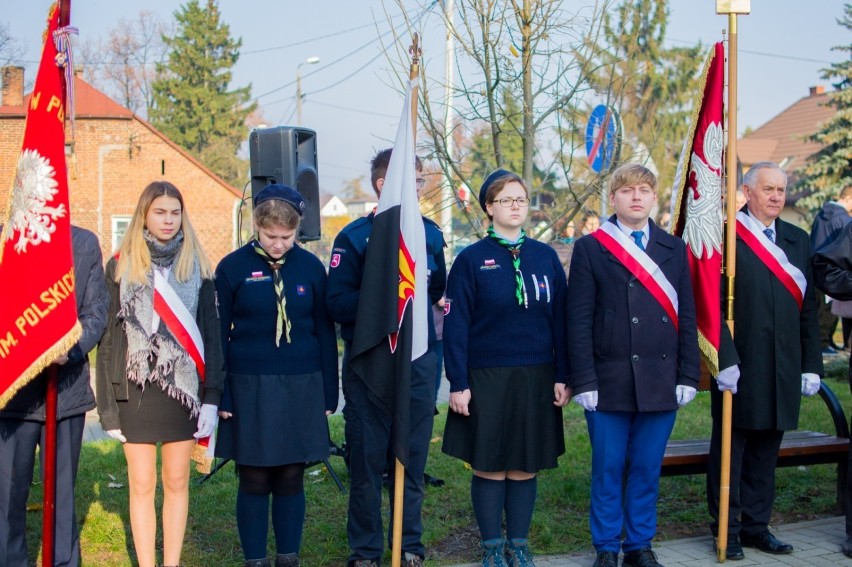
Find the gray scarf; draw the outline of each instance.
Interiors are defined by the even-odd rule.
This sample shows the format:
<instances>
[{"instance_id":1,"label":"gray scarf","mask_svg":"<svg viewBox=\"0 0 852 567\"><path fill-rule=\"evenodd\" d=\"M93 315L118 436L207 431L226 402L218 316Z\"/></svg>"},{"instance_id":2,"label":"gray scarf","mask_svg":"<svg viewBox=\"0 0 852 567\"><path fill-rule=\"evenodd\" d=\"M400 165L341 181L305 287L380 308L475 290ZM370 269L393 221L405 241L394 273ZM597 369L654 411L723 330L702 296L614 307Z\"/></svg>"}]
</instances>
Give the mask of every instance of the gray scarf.
<instances>
[{"instance_id":1,"label":"gray scarf","mask_svg":"<svg viewBox=\"0 0 852 567\"><path fill-rule=\"evenodd\" d=\"M123 278L120 283L120 316L124 321L124 328L128 341L127 364L126 368L128 380L144 388L150 383L156 384L169 396L179 401L195 418L200 407L198 374L195 364L161 320L156 330L152 330L154 314L153 299L153 269L166 270L171 268L182 245L183 233L179 233L166 244L161 244L145 230L144 236L149 249L153 266L146 284L127 283ZM179 282L174 278L173 271L169 270L167 281L190 312L196 314L201 281L199 265L195 262L191 277L185 282Z\"/></svg>"}]
</instances>

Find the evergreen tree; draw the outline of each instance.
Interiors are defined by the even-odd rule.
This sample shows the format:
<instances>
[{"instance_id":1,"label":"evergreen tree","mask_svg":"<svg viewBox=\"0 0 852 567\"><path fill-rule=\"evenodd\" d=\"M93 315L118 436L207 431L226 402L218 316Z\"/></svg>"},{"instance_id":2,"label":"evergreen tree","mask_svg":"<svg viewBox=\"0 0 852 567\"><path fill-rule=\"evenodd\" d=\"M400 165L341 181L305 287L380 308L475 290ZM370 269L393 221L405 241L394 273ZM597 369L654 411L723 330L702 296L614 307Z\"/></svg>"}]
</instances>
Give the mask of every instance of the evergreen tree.
<instances>
[{"instance_id":1,"label":"evergreen tree","mask_svg":"<svg viewBox=\"0 0 852 567\"><path fill-rule=\"evenodd\" d=\"M232 69L239 57L240 39L231 39L228 25L222 22L217 0L207 0L203 6L196 0L190 0L175 13L178 27L174 36L162 36L168 51L167 63L157 65L158 79L153 83L154 105L150 113L151 122L174 142L187 150L230 183L241 186L247 178L247 163L236 155L246 136L246 119L256 108L256 103L249 104L251 86L229 90L232 77Z\"/></svg>"},{"instance_id":2,"label":"evergreen tree","mask_svg":"<svg viewBox=\"0 0 852 567\"><path fill-rule=\"evenodd\" d=\"M852 44L834 46L833 50L848 53L847 59L824 70L821 78L832 81L836 90L829 94L829 104L837 110L836 114L811 136L810 140L821 145L822 149L812 155L809 159L809 163L803 168L800 188L811 191L809 195L798 202L800 206L816 210L827 200L836 199L843 188L852 184L852 138L848 135L852 127L852 69ZM852 32L852 4L846 3L842 18L837 20L838 24Z\"/></svg>"}]
</instances>

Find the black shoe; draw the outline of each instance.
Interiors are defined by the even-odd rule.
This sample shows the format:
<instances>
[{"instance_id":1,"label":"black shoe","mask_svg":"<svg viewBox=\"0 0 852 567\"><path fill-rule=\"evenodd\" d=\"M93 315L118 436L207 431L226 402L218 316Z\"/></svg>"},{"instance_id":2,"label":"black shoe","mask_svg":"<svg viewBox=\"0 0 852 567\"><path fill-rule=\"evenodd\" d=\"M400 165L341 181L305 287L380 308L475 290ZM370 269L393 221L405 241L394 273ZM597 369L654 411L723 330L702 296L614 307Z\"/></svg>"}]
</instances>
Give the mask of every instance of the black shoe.
<instances>
[{"instance_id":1,"label":"black shoe","mask_svg":"<svg viewBox=\"0 0 852 567\"><path fill-rule=\"evenodd\" d=\"M842 545L841 548L842 553L848 557L852 558L852 536L847 536L846 539Z\"/></svg>"},{"instance_id":2,"label":"black shoe","mask_svg":"<svg viewBox=\"0 0 852 567\"><path fill-rule=\"evenodd\" d=\"M618 553L611 551L602 551L597 553L597 557L593 567L618 567Z\"/></svg>"},{"instance_id":3,"label":"black shoe","mask_svg":"<svg viewBox=\"0 0 852 567\"><path fill-rule=\"evenodd\" d=\"M837 350L831 346L826 346L822 348L821 353L824 356L832 356L837 355L839 354Z\"/></svg>"},{"instance_id":4,"label":"black shoe","mask_svg":"<svg viewBox=\"0 0 852 567\"><path fill-rule=\"evenodd\" d=\"M727 540L726 555L726 560L741 560L745 558L743 547L737 534L728 534Z\"/></svg>"},{"instance_id":5,"label":"black shoe","mask_svg":"<svg viewBox=\"0 0 852 567\"><path fill-rule=\"evenodd\" d=\"M793 546L779 540L767 530L754 534L741 533L740 538L742 545L748 547L754 547L767 553L779 555L782 554L789 554L793 552Z\"/></svg>"},{"instance_id":6,"label":"black shoe","mask_svg":"<svg viewBox=\"0 0 852 567\"><path fill-rule=\"evenodd\" d=\"M656 554L649 548L642 549L625 553L622 563L622 567L663 567L657 560Z\"/></svg>"}]
</instances>

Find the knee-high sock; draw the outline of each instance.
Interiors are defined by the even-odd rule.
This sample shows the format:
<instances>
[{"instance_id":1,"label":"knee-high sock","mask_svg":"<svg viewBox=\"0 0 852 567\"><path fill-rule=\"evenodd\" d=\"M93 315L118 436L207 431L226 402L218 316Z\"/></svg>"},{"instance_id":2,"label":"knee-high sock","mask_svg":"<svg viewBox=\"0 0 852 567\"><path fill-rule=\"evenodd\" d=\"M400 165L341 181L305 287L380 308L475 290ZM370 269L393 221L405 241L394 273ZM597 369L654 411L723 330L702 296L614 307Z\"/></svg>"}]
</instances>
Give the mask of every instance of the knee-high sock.
<instances>
[{"instance_id":1,"label":"knee-high sock","mask_svg":"<svg viewBox=\"0 0 852 567\"><path fill-rule=\"evenodd\" d=\"M525 480L506 480L505 499L505 507L507 534L507 539L526 539L528 535L534 510L537 493L537 477Z\"/></svg>"},{"instance_id":2,"label":"knee-high sock","mask_svg":"<svg viewBox=\"0 0 852 567\"><path fill-rule=\"evenodd\" d=\"M236 509L237 523L240 540L246 560L261 559L266 558L269 508L269 494L259 495L238 491Z\"/></svg>"},{"instance_id":3,"label":"knee-high sock","mask_svg":"<svg viewBox=\"0 0 852 567\"><path fill-rule=\"evenodd\" d=\"M492 480L474 475L471 481L471 495L474 512L481 535L481 539L485 541L502 537L502 521L504 505L506 494L506 480Z\"/></svg>"},{"instance_id":4,"label":"knee-high sock","mask_svg":"<svg viewBox=\"0 0 852 567\"><path fill-rule=\"evenodd\" d=\"M300 492L292 495L273 495L272 502L272 520L276 543L276 552L280 554L299 553L305 514L305 492Z\"/></svg>"}]
</instances>

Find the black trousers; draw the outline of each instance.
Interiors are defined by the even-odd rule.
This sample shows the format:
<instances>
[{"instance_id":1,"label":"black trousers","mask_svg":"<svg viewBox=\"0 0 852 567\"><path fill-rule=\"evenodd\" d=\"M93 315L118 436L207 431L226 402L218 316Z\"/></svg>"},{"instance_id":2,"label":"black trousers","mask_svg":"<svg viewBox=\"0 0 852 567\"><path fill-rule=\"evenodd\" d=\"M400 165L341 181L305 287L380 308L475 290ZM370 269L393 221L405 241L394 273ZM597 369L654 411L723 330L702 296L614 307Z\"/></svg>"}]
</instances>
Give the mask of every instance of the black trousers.
<instances>
[{"instance_id":1,"label":"black trousers","mask_svg":"<svg viewBox=\"0 0 852 567\"><path fill-rule=\"evenodd\" d=\"M783 437L783 431L773 430L749 430L732 427L731 440L730 483L728 529L728 535L755 534L767 529L775 499L775 471L778 453ZM707 477L707 500L709 513L713 519L711 530L715 536L718 532L721 455L721 420L713 419Z\"/></svg>"},{"instance_id":2,"label":"black trousers","mask_svg":"<svg viewBox=\"0 0 852 567\"><path fill-rule=\"evenodd\" d=\"M26 507L34 470L36 445L44 443L44 426L43 422L0 418L0 567L27 567L26 520ZM74 488L77 472L85 423L85 414L64 418L57 422L57 434L54 566L75 567L80 565L79 535L74 502ZM41 451L42 467L44 471L43 455Z\"/></svg>"}]
</instances>

